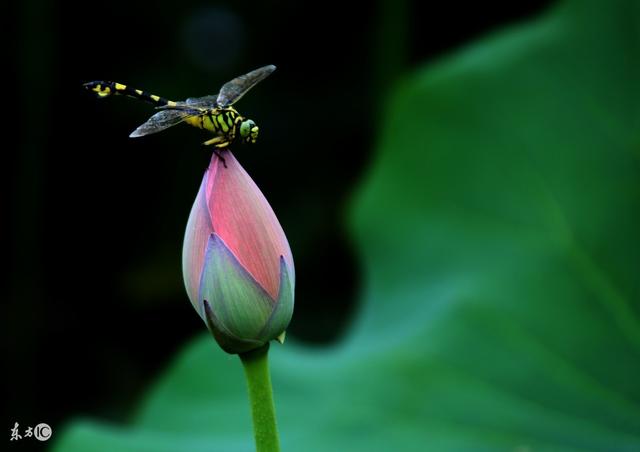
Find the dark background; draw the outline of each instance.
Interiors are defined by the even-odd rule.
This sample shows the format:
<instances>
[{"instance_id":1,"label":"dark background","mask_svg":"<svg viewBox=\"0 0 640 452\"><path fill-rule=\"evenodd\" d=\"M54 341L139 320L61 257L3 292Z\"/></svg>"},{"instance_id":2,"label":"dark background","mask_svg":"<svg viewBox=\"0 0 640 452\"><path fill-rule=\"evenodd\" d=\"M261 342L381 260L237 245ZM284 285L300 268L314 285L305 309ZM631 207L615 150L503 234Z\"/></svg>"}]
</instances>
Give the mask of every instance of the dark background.
<instances>
[{"instance_id":1,"label":"dark background","mask_svg":"<svg viewBox=\"0 0 640 452\"><path fill-rule=\"evenodd\" d=\"M24 426L46 421L54 430L72 415L87 414L115 420L124 420L149 382L187 340L205 329L189 303L183 288L180 259L184 227L210 154L199 146L207 134L184 125L143 139L128 139L128 134L154 112L149 105L125 98L97 100L82 89L82 82L99 79L118 81L174 100L215 93L225 81L264 64L277 64L278 70L237 104L238 110L261 126L260 143L235 149L235 154L266 195L288 235L297 268L296 310L288 336L320 347L338 339L354 313L360 273L342 224L350 193L371 160L389 87L405 70L435 59L490 31L545 11L551 2L540 1L504 6L497 2L473 3L384 2L347 9L347 2L302 3L294 1L243 3L156 2L152 4L88 2L82 4L29 1L12 6L7 24L9 73L4 97L13 118L4 123L5 175L3 192L9 194L2 226L10 269L2 299L2 336L5 383L5 432L8 441L14 421Z\"/></svg>"}]
</instances>

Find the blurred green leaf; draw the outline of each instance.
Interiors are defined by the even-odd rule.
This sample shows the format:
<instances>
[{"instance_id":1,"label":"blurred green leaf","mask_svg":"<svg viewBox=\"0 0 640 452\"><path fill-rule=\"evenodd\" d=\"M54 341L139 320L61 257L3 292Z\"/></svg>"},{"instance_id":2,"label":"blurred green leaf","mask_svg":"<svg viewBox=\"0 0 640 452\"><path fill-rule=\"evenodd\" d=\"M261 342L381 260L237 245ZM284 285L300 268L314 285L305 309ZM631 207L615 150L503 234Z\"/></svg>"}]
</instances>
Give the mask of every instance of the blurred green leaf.
<instances>
[{"instance_id":1,"label":"blurred green leaf","mask_svg":"<svg viewBox=\"0 0 640 452\"><path fill-rule=\"evenodd\" d=\"M362 256L366 282L360 316L348 338L331 350L309 349L292 343L272 349L272 370L284 451L449 451L640 450L640 252L638 236L640 229L640 9L636 1L609 2L579 1L563 3L542 20L498 34L408 78L397 90L384 123L379 155L355 201L351 224ZM116 426L77 420L58 438L56 451L248 451L253 447L247 399L239 360L218 350L212 338L203 337L190 345L150 392L130 426Z\"/></svg>"}]
</instances>

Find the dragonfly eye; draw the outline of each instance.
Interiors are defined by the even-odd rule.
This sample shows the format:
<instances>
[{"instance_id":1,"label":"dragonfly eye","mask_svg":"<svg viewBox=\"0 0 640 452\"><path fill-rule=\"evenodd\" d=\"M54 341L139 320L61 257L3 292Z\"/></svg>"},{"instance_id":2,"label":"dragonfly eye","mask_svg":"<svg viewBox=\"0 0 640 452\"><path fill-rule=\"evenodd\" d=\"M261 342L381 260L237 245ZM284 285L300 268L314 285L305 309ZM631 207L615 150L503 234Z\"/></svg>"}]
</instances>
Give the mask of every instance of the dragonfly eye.
<instances>
[{"instance_id":1,"label":"dragonfly eye","mask_svg":"<svg viewBox=\"0 0 640 452\"><path fill-rule=\"evenodd\" d=\"M240 126L240 134L243 140L248 143L255 143L257 139L258 133L258 127L253 120L248 119L242 122Z\"/></svg>"}]
</instances>

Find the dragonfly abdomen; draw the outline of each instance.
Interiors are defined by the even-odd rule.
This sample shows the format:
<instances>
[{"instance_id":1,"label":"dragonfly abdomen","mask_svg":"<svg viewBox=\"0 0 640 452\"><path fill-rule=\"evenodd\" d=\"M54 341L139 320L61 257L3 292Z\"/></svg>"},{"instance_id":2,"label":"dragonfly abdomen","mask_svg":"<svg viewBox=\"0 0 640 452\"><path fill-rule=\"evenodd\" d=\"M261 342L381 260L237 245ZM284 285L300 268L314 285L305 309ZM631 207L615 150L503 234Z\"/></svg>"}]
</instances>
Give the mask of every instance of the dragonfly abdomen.
<instances>
[{"instance_id":1,"label":"dragonfly abdomen","mask_svg":"<svg viewBox=\"0 0 640 452\"><path fill-rule=\"evenodd\" d=\"M142 90L131 88L126 85L115 82L107 81L95 81L84 84L84 87L94 92L100 97L107 97L113 95L124 95L152 103L158 106L173 105L176 103L167 99L147 92Z\"/></svg>"}]
</instances>

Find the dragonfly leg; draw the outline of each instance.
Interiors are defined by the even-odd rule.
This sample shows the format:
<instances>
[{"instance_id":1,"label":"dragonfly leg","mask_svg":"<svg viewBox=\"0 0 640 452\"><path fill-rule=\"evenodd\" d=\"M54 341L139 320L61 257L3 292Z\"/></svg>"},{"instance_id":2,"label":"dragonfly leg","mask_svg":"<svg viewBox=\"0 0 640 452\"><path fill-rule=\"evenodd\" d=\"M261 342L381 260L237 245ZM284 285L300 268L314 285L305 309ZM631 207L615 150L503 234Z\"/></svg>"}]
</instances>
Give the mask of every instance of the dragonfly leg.
<instances>
[{"instance_id":1,"label":"dragonfly leg","mask_svg":"<svg viewBox=\"0 0 640 452\"><path fill-rule=\"evenodd\" d=\"M218 150L214 149L213 152L222 162L224 167L227 168L226 161L222 156Z\"/></svg>"},{"instance_id":2,"label":"dragonfly leg","mask_svg":"<svg viewBox=\"0 0 640 452\"><path fill-rule=\"evenodd\" d=\"M204 146L217 145L225 140L223 136L217 136L213 138L204 142L203 144Z\"/></svg>"},{"instance_id":3,"label":"dragonfly leg","mask_svg":"<svg viewBox=\"0 0 640 452\"><path fill-rule=\"evenodd\" d=\"M216 145L214 146L218 149L220 144L228 145L229 144L225 142L224 137L220 136L218 136L204 142L203 145L205 146ZM227 168L226 162L224 158L221 154L219 150L218 150L214 148L213 152L222 162L224 167Z\"/></svg>"}]
</instances>

